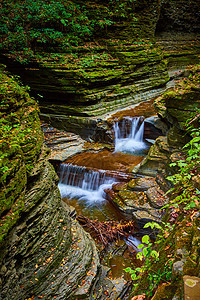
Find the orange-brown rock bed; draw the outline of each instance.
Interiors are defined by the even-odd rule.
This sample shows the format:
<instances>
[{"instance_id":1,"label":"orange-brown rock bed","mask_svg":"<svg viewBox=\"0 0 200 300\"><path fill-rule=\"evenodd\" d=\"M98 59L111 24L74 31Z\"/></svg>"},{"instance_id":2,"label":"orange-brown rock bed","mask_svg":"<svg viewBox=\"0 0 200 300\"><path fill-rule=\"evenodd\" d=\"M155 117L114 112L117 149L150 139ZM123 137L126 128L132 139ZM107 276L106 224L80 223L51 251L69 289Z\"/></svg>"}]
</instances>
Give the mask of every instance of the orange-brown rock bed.
<instances>
[{"instance_id":1,"label":"orange-brown rock bed","mask_svg":"<svg viewBox=\"0 0 200 300\"><path fill-rule=\"evenodd\" d=\"M87 152L86 152L76 155L73 157L66 160L65 163L69 163L75 165L104 170L110 170L114 171L125 172L126 173L131 171L133 167L140 163L142 161L143 157L139 156L134 156L130 154L120 153L115 153L105 150L97 153Z\"/></svg>"},{"instance_id":2,"label":"orange-brown rock bed","mask_svg":"<svg viewBox=\"0 0 200 300\"><path fill-rule=\"evenodd\" d=\"M113 114L112 115L111 117L107 119L108 124L112 124L114 120L117 121L121 119L126 116L134 117L143 116L146 118L147 118L156 114L156 112L153 104L155 99L154 98L148 101L142 102L138 105L135 106L135 107L124 110L119 111Z\"/></svg>"}]
</instances>

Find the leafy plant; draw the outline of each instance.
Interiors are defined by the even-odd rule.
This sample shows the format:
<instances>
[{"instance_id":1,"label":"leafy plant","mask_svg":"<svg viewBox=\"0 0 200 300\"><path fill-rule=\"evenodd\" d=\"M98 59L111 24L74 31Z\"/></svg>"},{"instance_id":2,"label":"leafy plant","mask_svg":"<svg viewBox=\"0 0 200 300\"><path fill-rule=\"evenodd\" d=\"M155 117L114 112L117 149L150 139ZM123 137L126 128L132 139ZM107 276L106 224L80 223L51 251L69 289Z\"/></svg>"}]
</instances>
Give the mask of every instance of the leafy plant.
<instances>
[{"instance_id":1,"label":"leafy plant","mask_svg":"<svg viewBox=\"0 0 200 300\"><path fill-rule=\"evenodd\" d=\"M152 244L148 235L144 235L142 238L142 243L137 247L139 251L136 256L139 259L144 261L144 264L140 267L133 269L129 267L125 269L125 273L126 272L130 273L131 277L131 279L135 281L139 281L144 273L147 273L148 289L146 290L146 294L152 297L153 291L157 285L161 282L167 282L171 279L172 273L172 260L170 260L165 264L164 268L159 267L157 271L156 272L155 264L160 261L159 260L159 252L154 249L153 248L153 244ZM148 223L146 224L146 228L150 226L152 228L157 228L162 229L162 228L158 223L152 222L153 223ZM133 284L135 289L138 285L138 283L136 283L137 284ZM152 268L152 265L154 265L154 268Z\"/></svg>"},{"instance_id":2,"label":"leafy plant","mask_svg":"<svg viewBox=\"0 0 200 300\"><path fill-rule=\"evenodd\" d=\"M184 152L182 158L170 164L170 167L175 167L179 170L174 174L166 178L174 184L174 188L170 189L175 196L167 205L163 207L163 209L170 208L175 208L179 210L179 214L182 211L193 209L199 204L199 197L200 191L194 187L192 180L193 177L199 174L200 170L200 155L199 157L200 149L200 132L199 128L192 128L189 125L188 130L192 137L190 141L183 147Z\"/></svg>"},{"instance_id":3,"label":"leafy plant","mask_svg":"<svg viewBox=\"0 0 200 300\"><path fill-rule=\"evenodd\" d=\"M108 27L114 24L118 18L126 18L131 17L131 20L134 20L133 11L133 4L135 0L126 0L122 2L117 0L110 0L102 5L95 1L93 3L87 2L76 2L68 0L64 1L60 0L28 0L24 1L6 0L2 0L0 4L1 15L0 24L0 50L11 52L15 59L22 63L26 63L36 54L36 49L40 48L51 49L55 47L59 48L60 50L76 46L80 43L86 40L90 40L93 35L99 33L100 29L105 28L106 32Z\"/></svg>"}]
</instances>

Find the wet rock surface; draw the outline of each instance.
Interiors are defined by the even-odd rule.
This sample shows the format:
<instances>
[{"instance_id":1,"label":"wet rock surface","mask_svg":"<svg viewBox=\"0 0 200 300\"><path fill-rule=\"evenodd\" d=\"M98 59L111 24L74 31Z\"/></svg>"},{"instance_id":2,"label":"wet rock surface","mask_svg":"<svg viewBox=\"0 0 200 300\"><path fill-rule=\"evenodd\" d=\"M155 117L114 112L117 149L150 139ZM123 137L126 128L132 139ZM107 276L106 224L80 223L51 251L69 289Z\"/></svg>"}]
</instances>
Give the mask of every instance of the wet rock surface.
<instances>
[{"instance_id":1,"label":"wet rock surface","mask_svg":"<svg viewBox=\"0 0 200 300\"><path fill-rule=\"evenodd\" d=\"M113 191L111 190L106 190L110 201L114 202L117 206L128 218L132 218L138 221L142 219L147 220L144 222L150 222L151 220L155 221L160 222L163 215L163 212L159 209L167 203L169 199L166 197L160 187L156 181L156 178L152 177L142 177L140 178L133 179L126 184L122 184L114 185Z\"/></svg>"},{"instance_id":2,"label":"wet rock surface","mask_svg":"<svg viewBox=\"0 0 200 300\"><path fill-rule=\"evenodd\" d=\"M84 150L84 146L85 140L84 140L78 135L73 134L75 133L69 133L61 131L53 127L51 127L47 124L42 124L41 128L42 128L44 134L45 142L45 143L50 150L51 151L49 159L55 161L63 161L70 157L76 155L74 154L80 153Z\"/></svg>"}]
</instances>

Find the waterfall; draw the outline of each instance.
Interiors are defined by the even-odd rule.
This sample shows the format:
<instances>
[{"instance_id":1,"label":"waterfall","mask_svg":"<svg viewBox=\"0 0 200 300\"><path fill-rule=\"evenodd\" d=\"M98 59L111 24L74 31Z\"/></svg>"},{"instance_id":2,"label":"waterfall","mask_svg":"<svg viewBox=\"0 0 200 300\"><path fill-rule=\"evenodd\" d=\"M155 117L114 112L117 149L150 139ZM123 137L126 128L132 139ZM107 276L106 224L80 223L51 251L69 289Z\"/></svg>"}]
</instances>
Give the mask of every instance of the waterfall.
<instances>
[{"instance_id":1,"label":"waterfall","mask_svg":"<svg viewBox=\"0 0 200 300\"><path fill-rule=\"evenodd\" d=\"M140 117L134 118L127 117L123 119L121 123L117 122L114 124L115 140L115 152L128 152L132 153L140 151L146 148L146 144L143 140L144 126L144 121L143 119L142 121Z\"/></svg>"},{"instance_id":2,"label":"waterfall","mask_svg":"<svg viewBox=\"0 0 200 300\"><path fill-rule=\"evenodd\" d=\"M61 193L62 198L66 197L71 199L76 198L83 200L91 204L94 202L100 202L105 200L105 194L104 189L113 187L111 186L115 182L115 178L107 177L103 171L98 171L89 170L83 167L71 165L72 164L61 164L60 169L60 178L58 187Z\"/></svg>"}]
</instances>

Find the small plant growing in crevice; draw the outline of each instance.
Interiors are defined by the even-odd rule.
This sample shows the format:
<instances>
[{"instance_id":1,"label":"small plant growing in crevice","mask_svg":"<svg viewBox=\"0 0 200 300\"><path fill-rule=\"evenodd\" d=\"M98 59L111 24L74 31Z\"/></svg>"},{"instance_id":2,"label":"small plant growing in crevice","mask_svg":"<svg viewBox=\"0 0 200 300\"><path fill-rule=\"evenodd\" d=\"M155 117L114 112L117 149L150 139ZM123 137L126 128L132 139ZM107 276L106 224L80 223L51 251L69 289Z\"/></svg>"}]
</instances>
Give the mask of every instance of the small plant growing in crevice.
<instances>
[{"instance_id":1,"label":"small plant growing in crevice","mask_svg":"<svg viewBox=\"0 0 200 300\"><path fill-rule=\"evenodd\" d=\"M151 296L153 295L153 292L160 282L167 282L171 279L172 275L172 265L173 261L172 259L168 260L164 267L154 268L151 267L156 265L155 264L159 262L160 258L159 257L159 252L154 249L153 248L153 244L150 239L149 235L144 235L142 238L142 243L137 247L139 251L136 256L136 257L142 261L144 261L144 264L140 267L133 269L129 267L125 269L125 272L130 273L131 277L132 280L136 282L134 285L134 289L138 288L139 282L139 281L143 275L143 274L147 273L148 288L146 291L146 295ZM157 223L156 222L146 223L145 227L158 228L163 230L161 226Z\"/></svg>"}]
</instances>

